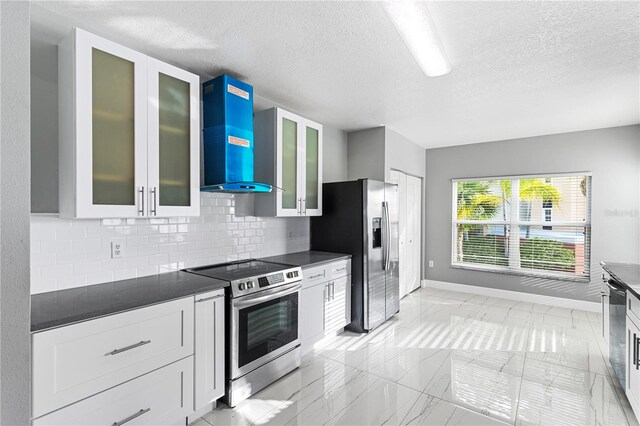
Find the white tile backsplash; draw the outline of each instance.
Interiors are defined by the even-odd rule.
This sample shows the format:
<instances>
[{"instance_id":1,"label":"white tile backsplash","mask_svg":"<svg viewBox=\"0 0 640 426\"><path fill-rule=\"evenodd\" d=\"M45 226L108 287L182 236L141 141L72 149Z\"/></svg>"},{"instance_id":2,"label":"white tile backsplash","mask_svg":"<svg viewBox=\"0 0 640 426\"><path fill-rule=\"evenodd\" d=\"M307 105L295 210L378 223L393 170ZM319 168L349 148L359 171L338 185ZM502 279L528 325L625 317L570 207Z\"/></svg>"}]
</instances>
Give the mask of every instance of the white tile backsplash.
<instances>
[{"instance_id":1,"label":"white tile backsplash","mask_svg":"<svg viewBox=\"0 0 640 426\"><path fill-rule=\"evenodd\" d=\"M262 257L305 250L309 249L309 218L272 218L234 215L236 211L252 211L253 196L203 193L201 197L201 215L197 217L187 217L138 219L67 220L53 215L31 215L31 294L39 293L155 274L179 269L242 259ZM111 244L114 240L123 244L123 257L111 259Z\"/></svg>"}]
</instances>

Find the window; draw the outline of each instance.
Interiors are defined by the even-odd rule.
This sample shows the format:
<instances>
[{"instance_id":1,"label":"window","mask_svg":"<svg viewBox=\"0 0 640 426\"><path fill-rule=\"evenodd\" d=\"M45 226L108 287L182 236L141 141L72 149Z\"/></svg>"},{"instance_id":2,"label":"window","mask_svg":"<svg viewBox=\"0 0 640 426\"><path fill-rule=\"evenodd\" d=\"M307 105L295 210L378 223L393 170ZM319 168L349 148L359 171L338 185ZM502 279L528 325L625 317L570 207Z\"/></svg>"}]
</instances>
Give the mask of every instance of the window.
<instances>
[{"instance_id":1,"label":"window","mask_svg":"<svg viewBox=\"0 0 640 426\"><path fill-rule=\"evenodd\" d=\"M467 268L571 280L589 281L590 267L590 198L591 178L588 173L539 176L503 177L476 179L454 179L453 184L452 253L452 266Z\"/></svg>"},{"instance_id":2,"label":"window","mask_svg":"<svg viewBox=\"0 0 640 426\"><path fill-rule=\"evenodd\" d=\"M546 222L551 222L552 220L552 215L553 201L551 200L543 200L542 207L543 208L544 220ZM552 230L552 226L543 226L544 231L545 230ZM545 181L549 180L550 181L550 179L546 179ZM547 183L551 183L552 182L545 182Z\"/></svg>"}]
</instances>

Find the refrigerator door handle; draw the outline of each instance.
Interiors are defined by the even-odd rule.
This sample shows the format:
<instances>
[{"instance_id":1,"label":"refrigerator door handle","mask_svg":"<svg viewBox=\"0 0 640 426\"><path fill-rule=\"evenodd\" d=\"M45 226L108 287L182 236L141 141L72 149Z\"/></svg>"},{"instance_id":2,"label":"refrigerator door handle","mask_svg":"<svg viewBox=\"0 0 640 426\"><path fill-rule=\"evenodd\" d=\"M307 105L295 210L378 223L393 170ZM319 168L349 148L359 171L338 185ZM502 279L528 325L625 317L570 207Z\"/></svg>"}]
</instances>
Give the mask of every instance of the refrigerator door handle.
<instances>
[{"instance_id":1,"label":"refrigerator door handle","mask_svg":"<svg viewBox=\"0 0 640 426\"><path fill-rule=\"evenodd\" d=\"M383 204L383 227L384 231L383 236L383 270L388 270L390 267L390 222L389 213L388 202L384 201Z\"/></svg>"},{"instance_id":2,"label":"refrigerator door handle","mask_svg":"<svg viewBox=\"0 0 640 426\"><path fill-rule=\"evenodd\" d=\"M386 232L386 202L383 202L381 231L382 259L382 270L386 270L387 261L386 258L387 251L386 250L386 243L387 239Z\"/></svg>"}]
</instances>

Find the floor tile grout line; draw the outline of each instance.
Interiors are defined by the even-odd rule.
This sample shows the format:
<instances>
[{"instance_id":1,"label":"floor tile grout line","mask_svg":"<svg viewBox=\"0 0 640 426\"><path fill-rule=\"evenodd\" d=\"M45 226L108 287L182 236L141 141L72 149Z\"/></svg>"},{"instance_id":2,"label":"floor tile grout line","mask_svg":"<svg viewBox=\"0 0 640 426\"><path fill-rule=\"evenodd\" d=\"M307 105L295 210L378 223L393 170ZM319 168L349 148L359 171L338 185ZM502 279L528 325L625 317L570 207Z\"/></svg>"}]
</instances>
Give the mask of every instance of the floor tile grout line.
<instances>
[{"instance_id":1,"label":"floor tile grout line","mask_svg":"<svg viewBox=\"0 0 640 426\"><path fill-rule=\"evenodd\" d=\"M523 364L519 388L517 398L516 410L514 418L514 425L518 423L518 417L520 413L521 397L522 393L522 389L524 382L524 375L527 363L527 356L532 333L533 323L533 306L532 309L529 326L527 337L527 341L525 347Z\"/></svg>"},{"instance_id":2,"label":"floor tile grout line","mask_svg":"<svg viewBox=\"0 0 640 426\"><path fill-rule=\"evenodd\" d=\"M449 401L445 399L429 393L422 390L421 394L431 397L449 404L469 412L483 416L489 419L497 421L506 425L512 425L515 423L508 422L482 413L482 412L473 410L467 406L465 406L453 401Z\"/></svg>"}]
</instances>

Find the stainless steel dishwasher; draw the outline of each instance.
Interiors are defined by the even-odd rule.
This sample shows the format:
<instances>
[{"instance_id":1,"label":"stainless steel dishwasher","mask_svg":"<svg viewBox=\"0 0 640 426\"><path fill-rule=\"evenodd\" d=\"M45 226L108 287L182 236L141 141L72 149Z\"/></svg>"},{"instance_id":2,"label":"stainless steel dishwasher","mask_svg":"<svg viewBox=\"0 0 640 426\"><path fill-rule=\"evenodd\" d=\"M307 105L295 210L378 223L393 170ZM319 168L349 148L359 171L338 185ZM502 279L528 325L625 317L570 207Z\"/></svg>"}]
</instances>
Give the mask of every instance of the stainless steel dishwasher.
<instances>
[{"instance_id":1,"label":"stainless steel dishwasher","mask_svg":"<svg viewBox=\"0 0 640 426\"><path fill-rule=\"evenodd\" d=\"M609 357L615 376L624 390L626 385L625 374L626 348L625 331L626 333L626 291L623 286L613 279L608 279L607 284L610 290L609 299Z\"/></svg>"}]
</instances>

